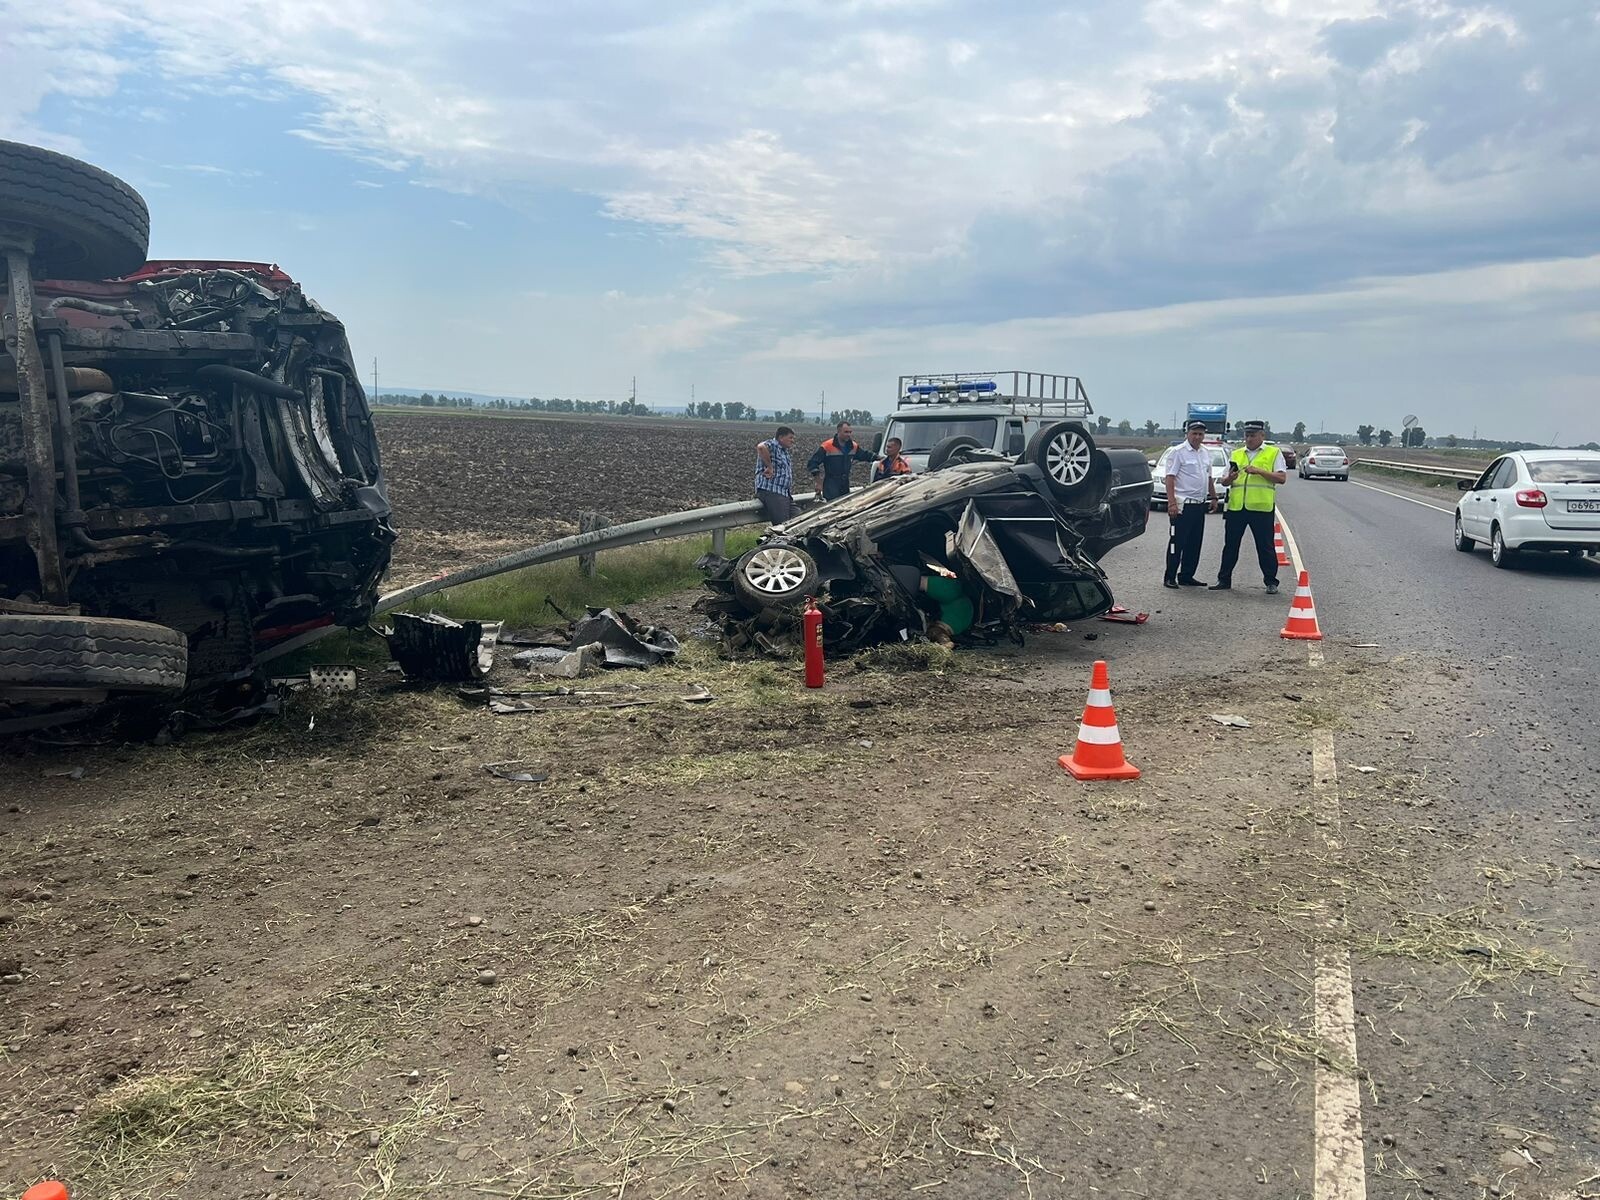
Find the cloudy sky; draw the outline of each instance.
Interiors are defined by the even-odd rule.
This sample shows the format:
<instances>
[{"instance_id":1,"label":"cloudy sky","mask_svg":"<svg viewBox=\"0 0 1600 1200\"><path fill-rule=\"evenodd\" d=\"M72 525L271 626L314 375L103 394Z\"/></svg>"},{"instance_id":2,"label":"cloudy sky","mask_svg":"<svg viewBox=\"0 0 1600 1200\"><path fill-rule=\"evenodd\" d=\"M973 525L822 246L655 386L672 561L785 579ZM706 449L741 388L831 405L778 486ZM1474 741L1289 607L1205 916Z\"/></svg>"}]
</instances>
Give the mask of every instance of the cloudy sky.
<instances>
[{"instance_id":1,"label":"cloudy sky","mask_svg":"<svg viewBox=\"0 0 1600 1200\"><path fill-rule=\"evenodd\" d=\"M1166 0L988 4L933 0L481 1L467 9L409 0L0 1L0 136L73 152L133 182L153 208L152 255L275 260L346 321L358 353L391 385L506 394L622 397L637 375L641 399L667 405L701 399L887 409L902 371L1020 368L1081 374L1100 413L1164 423L1190 399L1229 400L1237 414L1340 430L1417 414L1431 433L1600 440L1600 9L1588 1Z\"/></svg>"}]
</instances>

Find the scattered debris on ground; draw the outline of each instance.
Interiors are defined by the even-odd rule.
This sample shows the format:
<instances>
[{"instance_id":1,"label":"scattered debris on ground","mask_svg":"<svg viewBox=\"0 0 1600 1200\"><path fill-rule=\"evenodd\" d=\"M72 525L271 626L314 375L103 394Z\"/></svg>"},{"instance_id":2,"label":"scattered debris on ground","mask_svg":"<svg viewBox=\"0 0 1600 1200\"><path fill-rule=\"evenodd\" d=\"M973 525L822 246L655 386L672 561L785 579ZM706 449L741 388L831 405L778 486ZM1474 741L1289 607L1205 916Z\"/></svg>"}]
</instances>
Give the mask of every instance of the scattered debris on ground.
<instances>
[{"instance_id":1,"label":"scattered debris on ground","mask_svg":"<svg viewBox=\"0 0 1600 1200\"><path fill-rule=\"evenodd\" d=\"M446 682L483 679L493 667L495 645L500 629L499 624L474 621L458 622L434 613L419 614L397 612L390 614L391 626L383 631L391 654L409 680Z\"/></svg>"}]
</instances>

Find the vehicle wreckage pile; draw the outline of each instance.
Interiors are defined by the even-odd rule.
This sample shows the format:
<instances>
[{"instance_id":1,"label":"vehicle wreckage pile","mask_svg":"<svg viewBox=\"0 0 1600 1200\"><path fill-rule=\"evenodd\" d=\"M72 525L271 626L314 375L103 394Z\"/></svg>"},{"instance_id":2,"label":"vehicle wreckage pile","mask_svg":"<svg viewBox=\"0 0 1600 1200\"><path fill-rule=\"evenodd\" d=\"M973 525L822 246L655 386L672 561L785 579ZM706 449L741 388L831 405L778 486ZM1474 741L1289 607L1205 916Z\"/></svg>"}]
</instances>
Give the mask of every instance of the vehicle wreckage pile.
<instances>
[{"instance_id":1,"label":"vehicle wreckage pile","mask_svg":"<svg viewBox=\"0 0 1600 1200\"><path fill-rule=\"evenodd\" d=\"M321 624L360 625L371 612L394 538L371 418L341 323L312 302L289 276L267 263L145 262L149 218L143 202L128 186L85 163L32 147L0 141L0 249L6 254L5 354L0 356L0 725L39 724L112 698L251 686L258 651Z\"/></svg>"},{"instance_id":2,"label":"vehicle wreckage pile","mask_svg":"<svg viewBox=\"0 0 1600 1200\"><path fill-rule=\"evenodd\" d=\"M1016 459L953 436L933 449L924 474L898 476L818 507L773 529L755 548L735 560L707 560L709 593L696 607L720 620L728 648L784 654L799 642L799 617L809 596L824 612L824 640L829 651L847 652L871 644L909 640L960 641L1019 640L1027 623L1083 620L1112 610L1114 598L1099 560L1113 547L1145 532L1152 482L1147 461L1136 451L1099 451L1082 423L1061 420L1040 429Z\"/></svg>"}]
</instances>

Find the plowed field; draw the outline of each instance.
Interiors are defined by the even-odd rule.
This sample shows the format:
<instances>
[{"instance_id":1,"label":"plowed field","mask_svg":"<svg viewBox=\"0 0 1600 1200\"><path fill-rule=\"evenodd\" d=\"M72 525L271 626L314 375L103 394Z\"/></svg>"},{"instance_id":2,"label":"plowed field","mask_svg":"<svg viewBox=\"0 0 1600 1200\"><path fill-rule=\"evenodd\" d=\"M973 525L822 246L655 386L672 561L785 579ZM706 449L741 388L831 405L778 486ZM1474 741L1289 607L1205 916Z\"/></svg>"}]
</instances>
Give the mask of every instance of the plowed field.
<instances>
[{"instance_id":1,"label":"plowed field","mask_svg":"<svg viewBox=\"0 0 1600 1200\"><path fill-rule=\"evenodd\" d=\"M771 424L692 421L667 418L599 419L385 411L375 415L400 539L395 549L393 580L402 584L487 557L576 531L579 511L596 510L620 522L723 501L753 498L754 443L772 434ZM819 426L800 427L795 453L798 470L826 432ZM862 482L867 469L856 468Z\"/></svg>"}]
</instances>

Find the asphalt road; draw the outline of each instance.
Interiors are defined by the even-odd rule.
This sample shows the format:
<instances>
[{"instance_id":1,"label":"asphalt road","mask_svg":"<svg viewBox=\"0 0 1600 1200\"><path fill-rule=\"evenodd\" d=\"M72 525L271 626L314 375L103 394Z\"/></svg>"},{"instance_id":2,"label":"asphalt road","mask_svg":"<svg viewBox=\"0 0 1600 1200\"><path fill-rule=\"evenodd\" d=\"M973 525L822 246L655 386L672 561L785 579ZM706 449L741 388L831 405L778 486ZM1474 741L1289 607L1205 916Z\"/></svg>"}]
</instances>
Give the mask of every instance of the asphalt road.
<instances>
[{"instance_id":1,"label":"asphalt road","mask_svg":"<svg viewBox=\"0 0 1600 1200\"><path fill-rule=\"evenodd\" d=\"M1451 851L1432 864L1443 901L1472 904L1534 924L1576 968L1551 986L1519 988L1517 1005L1436 1000L1401 1014L1386 1012L1397 972L1357 963L1356 1003L1386 1035L1364 1048L1364 1065L1391 1082L1369 1105L1368 1128L1409 1147L1442 1195L1469 1194L1447 1168L1485 1138L1503 1143L1502 1156L1527 1152L1538 1164L1488 1178L1507 1195L1584 1195L1595 1189L1574 1182L1593 1175L1600 1141L1600 1083L1594 1067L1598 1011L1589 970L1600 958L1596 827L1600 708L1593 695L1600 672L1600 560L1525 554L1520 570L1495 570L1485 552L1459 553L1451 538L1454 494L1353 480L1347 483L1294 481L1283 492L1282 508L1306 562L1332 652L1379 654L1449 676L1444 693L1424 684L1354 724L1368 740L1406 730L1430 806L1418 815L1450 835ZM1425 1090L1405 1088L1406 1080L1442 1081ZM1500 893L1501 872L1518 880Z\"/></svg>"},{"instance_id":2,"label":"asphalt road","mask_svg":"<svg viewBox=\"0 0 1600 1200\"><path fill-rule=\"evenodd\" d=\"M1450 539L1454 495L1388 483L1291 480L1280 491L1280 510L1309 572L1324 637L1309 666L1306 644L1277 640L1294 586L1294 572L1284 567L1280 596L1263 593L1248 536L1231 594L1160 587L1165 518L1153 512L1148 536L1114 551L1105 563L1120 602L1153 615L1142 628L1107 626L1098 643L1127 690L1166 688L1185 674L1240 675L1242 705L1266 658L1279 685L1312 691L1312 676L1383 678L1382 688L1345 687L1330 735L1349 871L1392 882L1411 871L1427 880L1428 895L1400 900L1381 883L1349 902L1350 983L1362 1080L1359 1166L1300 1194L1318 1197L1600 1197L1600 992L1591 971L1600 958L1600 840L1595 837L1600 775L1600 560L1523 556L1521 570L1495 570L1485 552L1459 553ZM1453 941L1433 943L1421 958L1361 952L1373 936L1405 937L1410 911L1442 915ZM1517 948L1540 947L1560 963L1558 975L1524 974L1512 957ZM1199 577L1214 580L1222 542L1222 519L1209 521ZM1494 982L1478 987L1464 968L1487 962ZM1290 772L1312 774L1309 754L1287 760ZM1308 1140L1294 1169L1312 1176Z\"/></svg>"}]
</instances>

